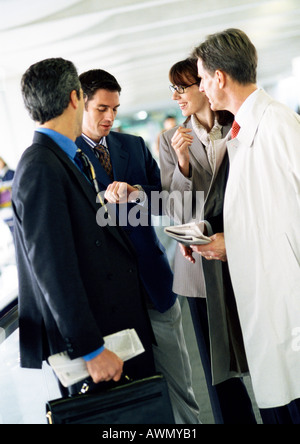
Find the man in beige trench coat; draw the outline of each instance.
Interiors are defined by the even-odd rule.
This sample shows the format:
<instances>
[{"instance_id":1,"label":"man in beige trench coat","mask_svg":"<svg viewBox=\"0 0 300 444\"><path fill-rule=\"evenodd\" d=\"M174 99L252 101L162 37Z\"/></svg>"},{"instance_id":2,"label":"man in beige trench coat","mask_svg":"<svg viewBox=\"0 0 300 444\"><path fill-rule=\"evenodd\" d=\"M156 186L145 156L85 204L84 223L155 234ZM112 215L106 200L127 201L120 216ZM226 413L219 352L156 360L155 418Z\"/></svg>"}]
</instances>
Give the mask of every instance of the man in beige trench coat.
<instances>
[{"instance_id":1,"label":"man in beige trench coat","mask_svg":"<svg viewBox=\"0 0 300 444\"><path fill-rule=\"evenodd\" d=\"M256 399L259 407L270 414L270 423L300 424L300 353L299 349L300 313L300 239L299 225L300 219L300 117L290 109L277 102L256 85L257 56L255 47L241 30L231 29L210 36L193 51L198 58L198 73L201 78L200 89L207 95L213 110L226 109L232 112L238 125L238 136L227 143L230 162L230 167L224 207L225 241L227 256L238 308L249 367ZM224 247L224 240L221 235L207 247L196 248L204 257L219 258L214 248Z\"/></svg>"}]
</instances>

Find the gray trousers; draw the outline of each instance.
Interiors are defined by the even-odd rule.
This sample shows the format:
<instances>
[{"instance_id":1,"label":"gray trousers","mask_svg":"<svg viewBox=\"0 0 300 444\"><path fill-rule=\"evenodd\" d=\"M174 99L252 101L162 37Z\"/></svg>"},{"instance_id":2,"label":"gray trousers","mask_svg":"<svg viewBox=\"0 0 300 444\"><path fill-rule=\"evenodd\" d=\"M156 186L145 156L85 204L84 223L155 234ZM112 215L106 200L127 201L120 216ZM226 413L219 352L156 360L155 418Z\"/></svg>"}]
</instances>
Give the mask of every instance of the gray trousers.
<instances>
[{"instance_id":1,"label":"gray trousers","mask_svg":"<svg viewBox=\"0 0 300 444\"><path fill-rule=\"evenodd\" d=\"M168 384L170 397L176 424L199 424L199 407L196 400L192 386L192 372L182 326L182 320L181 309L178 298L173 306L163 314L154 309L150 308L148 310L152 326L157 343L153 348L156 370L164 375Z\"/></svg>"}]
</instances>

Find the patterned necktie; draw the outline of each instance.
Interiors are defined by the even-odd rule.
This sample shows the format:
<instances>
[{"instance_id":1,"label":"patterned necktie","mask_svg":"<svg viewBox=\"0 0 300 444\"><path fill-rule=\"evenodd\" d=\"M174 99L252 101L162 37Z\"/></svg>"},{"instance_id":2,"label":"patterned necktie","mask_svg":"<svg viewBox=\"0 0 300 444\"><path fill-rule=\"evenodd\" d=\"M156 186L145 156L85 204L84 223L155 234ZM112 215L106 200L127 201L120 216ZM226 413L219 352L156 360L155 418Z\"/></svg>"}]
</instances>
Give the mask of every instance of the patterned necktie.
<instances>
[{"instance_id":1,"label":"patterned necktie","mask_svg":"<svg viewBox=\"0 0 300 444\"><path fill-rule=\"evenodd\" d=\"M110 156L110 154L108 150L104 145L100 144L97 145L93 147L96 156L99 160L102 166L105 170L111 180L113 180L113 173L111 161Z\"/></svg>"},{"instance_id":2,"label":"patterned necktie","mask_svg":"<svg viewBox=\"0 0 300 444\"><path fill-rule=\"evenodd\" d=\"M240 128L239 124L234 120L232 125L231 132L231 139L232 139L236 138L239 132Z\"/></svg>"},{"instance_id":3,"label":"patterned necktie","mask_svg":"<svg viewBox=\"0 0 300 444\"><path fill-rule=\"evenodd\" d=\"M92 184L95 191L98 199L100 203L105 209L108 216L110 219L107 208L103 199L101 195L96 177L96 174L94 168L87 155L79 148L77 148L77 151L74 159L77 164L80 168L83 173L84 173L91 183Z\"/></svg>"}]
</instances>

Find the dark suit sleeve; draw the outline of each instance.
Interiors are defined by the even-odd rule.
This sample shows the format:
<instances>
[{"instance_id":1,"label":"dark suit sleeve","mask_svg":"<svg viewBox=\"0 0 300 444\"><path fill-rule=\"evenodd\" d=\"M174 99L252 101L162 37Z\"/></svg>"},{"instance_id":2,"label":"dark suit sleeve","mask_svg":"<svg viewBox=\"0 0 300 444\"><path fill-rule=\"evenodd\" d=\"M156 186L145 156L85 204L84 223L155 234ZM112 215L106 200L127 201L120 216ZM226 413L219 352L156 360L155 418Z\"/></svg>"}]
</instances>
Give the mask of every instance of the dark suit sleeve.
<instances>
[{"instance_id":1,"label":"dark suit sleeve","mask_svg":"<svg viewBox=\"0 0 300 444\"><path fill-rule=\"evenodd\" d=\"M211 226L214 233L219 233L224 231L223 217L223 213L219 215L214 217L212 217L207 219Z\"/></svg>"},{"instance_id":2,"label":"dark suit sleeve","mask_svg":"<svg viewBox=\"0 0 300 444\"><path fill-rule=\"evenodd\" d=\"M70 354L73 358L87 354L103 345L103 339L89 306L85 289L82 282L77 258L76 243L73 234L72 224L77 222L71 220L68 208L68 192L72 192L66 182L67 180L65 172L58 162L52 167L46 159L44 162L28 164L20 174L20 179L15 192L14 204L17 219L22 228L24 243L24 248L29 259L34 281L36 281L43 299L39 304L46 307L50 313L62 337L66 343L72 344L73 350Z\"/></svg>"}]
</instances>

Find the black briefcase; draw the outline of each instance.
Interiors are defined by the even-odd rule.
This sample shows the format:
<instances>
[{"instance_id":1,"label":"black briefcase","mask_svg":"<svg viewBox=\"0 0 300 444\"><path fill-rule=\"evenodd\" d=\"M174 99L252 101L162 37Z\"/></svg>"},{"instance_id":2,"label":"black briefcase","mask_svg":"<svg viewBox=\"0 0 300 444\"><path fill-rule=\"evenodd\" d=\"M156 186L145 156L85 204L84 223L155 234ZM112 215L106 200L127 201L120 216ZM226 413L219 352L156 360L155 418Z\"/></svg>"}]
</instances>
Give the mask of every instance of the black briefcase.
<instances>
[{"instance_id":1,"label":"black briefcase","mask_svg":"<svg viewBox=\"0 0 300 444\"><path fill-rule=\"evenodd\" d=\"M173 413L170 401L167 383L162 375L157 375L148 378L118 386L103 392L82 394L67 398L62 398L46 402L46 415L49 424L175 424Z\"/></svg>"}]
</instances>

